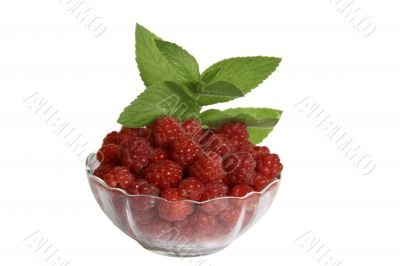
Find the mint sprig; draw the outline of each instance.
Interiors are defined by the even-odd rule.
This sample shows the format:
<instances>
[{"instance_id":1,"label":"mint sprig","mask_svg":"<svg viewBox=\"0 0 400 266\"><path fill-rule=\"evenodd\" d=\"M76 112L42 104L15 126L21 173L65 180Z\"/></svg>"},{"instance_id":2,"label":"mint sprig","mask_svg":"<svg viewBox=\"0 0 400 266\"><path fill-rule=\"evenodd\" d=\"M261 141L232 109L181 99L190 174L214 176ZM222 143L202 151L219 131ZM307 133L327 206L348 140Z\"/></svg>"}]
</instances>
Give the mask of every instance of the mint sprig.
<instances>
[{"instance_id":1,"label":"mint sprig","mask_svg":"<svg viewBox=\"0 0 400 266\"><path fill-rule=\"evenodd\" d=\"M160 116L171 115L181 120L189 118L196 118L201 119L204 125L210 127L217 127L229 121L241 121L246 123L250 136L250 141L256 144L261 142L272 130L279 120L282 111L266 108L235 108L222 111L214 109L201 112L202 106L230 101L243 96L261 84L279 65L282 59L274 57L257 56L232 58L223 60L214 64L201 73L196 59L188 51L176 44L162 39L137 23L136 30L136 59L141 78L147 88L128 106L124 110L117 121L126 127L142 127L152 122Z\"/></svg>"}]
</instances>

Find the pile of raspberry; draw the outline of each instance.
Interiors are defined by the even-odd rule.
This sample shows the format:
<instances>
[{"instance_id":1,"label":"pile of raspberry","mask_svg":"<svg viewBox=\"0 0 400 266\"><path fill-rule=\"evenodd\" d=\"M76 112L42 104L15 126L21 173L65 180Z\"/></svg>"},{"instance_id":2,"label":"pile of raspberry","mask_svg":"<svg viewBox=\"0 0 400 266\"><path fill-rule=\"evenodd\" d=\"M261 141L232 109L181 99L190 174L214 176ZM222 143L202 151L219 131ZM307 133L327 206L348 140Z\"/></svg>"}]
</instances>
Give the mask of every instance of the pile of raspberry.
<instances>
[{"instance_id":1,"label":"pile of raspberry","mask_svg":"<svg viewBox=\"0 0 400 266\"><path fill-rule=\"evenodd\" d=\"M180 122L173 117L161 117L151 124L143 128L122 128L119 132L113 131L106 136L100 149L97 153L97 158L102 164L94 171L94 175L104 180L110 187L123 189L130 194L156 195L171 201L189 200L198 201L203 201L226 196L242 197L253 191L262 191L270 182L278 177L282 170L282 166L278 155L270 153L267 147L253 145L248 139L249 135L245 124L240 122L229 122L216 129L203 128L200 122L194 119L190 119ZM187 205L171 205L167 200L164 205L160 204L157 206L159 217L171 222L182 221L193 212ZM199 217L192 215L194 220Z\"/></svg>"}]
</instances>

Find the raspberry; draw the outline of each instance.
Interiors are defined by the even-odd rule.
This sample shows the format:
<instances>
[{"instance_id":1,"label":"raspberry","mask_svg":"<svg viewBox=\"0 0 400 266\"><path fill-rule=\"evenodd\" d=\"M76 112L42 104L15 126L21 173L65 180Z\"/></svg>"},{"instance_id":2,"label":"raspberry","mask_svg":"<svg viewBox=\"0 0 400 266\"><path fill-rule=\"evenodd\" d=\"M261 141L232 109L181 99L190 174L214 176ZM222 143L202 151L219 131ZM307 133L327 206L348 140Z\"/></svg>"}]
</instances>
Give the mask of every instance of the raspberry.
<instances>
[{"instance_id":1,"label":"raspberry","mask_svg":"<svg viewBox=\"0 0 400 266\"><path fill-rule=\"evenodd\" d=\"M114 169L109 172L104 176L104 180L110 187L114 188L118 188L127 189L131 184L135 182L135 176L132 174L130 172L127 168L123 167L115 167Z\"/></svg>"},{"instance_id":2,"label":"raspberry","mask_svg":"<svg viewBox=\"0 0 400 266\"><path fill-rule=\"evenodd\" d=\"M239 145L239 146L237 150L243 152L247 152L252 153L254 152L254 148L256 147L258 146L256 146L249 141L247 140L243 142Z\"/></svg>"},{"instance_id":3,"label":"raspberry","mask_svg":"<svg viewBox=\"0 0 400 266\"><path fill-rule=\"evenodd\" d=\"M228 187L222 183L218 183L216 184L206 184L204 188L204 191L202 195L201 200L204 201L220 197L223 197L227 195L228 191Z\"/></svg>"},{"instance_id":4,"label":"raspberry","mask_svg":"<svg viewBox=\"0 0 400 266\"><path fill-rule=\"evenodd\" d=\"M137 135L136 133L136 129L132 128L130 128L122 127L119 133L118 140L120 145L128 141L132 141Z\"/></svg>"},{"instance_id":5,"label":"raspberry","mask_svg":"<svg viewBox=\"0 0 400 266\"><path fill-rule=\"evenodd\" d=\"M182 221L178 221L174 222L175 228L177 231L178 235L178 239L182 238L186 238L186 240L192 240L194 237L194 231L191 225L188 220L189 219L186 219Z\"/></svg>"},{"instance_id":6,"label":"raspberry","mask_svg":"<svg viewBox=\"0 0 400 266\"><path fill-rule=\"evenodd\" d=\"M115 144L108 144L103 146L102 146L98 152L97 153L97 158L100 163L105 164L119 164L120 160L120 146Z\"/></svg>"},{"instance_id":7,"label":"raspberry","mask_svg":"<svg viewBox=\"0 0 400 266\"><path fill-rule=\"evenodd\" d=\"M213 216L217 215L220 212L229 207L229 201L226 199L222 198L218 198L209 202L205 202L201 204L200 209L205 212Z\"/></svg>"},{"instance_id":8,"label":"raspberry","mask_svg":"<svg viewBox=\"0 0 400 266\"><path fill-rule=\"evenodd\" d=\"M213 152L208 152L201 155L198 160L194 162L190 169L190 174L194 177L198 178L201 182L206 183L218 183L223 179L224 175L224 171L222 167L222 159L217 153Z\"/></svg>"},{"instance_id":9,"label":"raspberry","mask_svg":"<svg viewBox=\"0 0 400 266\"><path fill-rule=\"evenodd\" d=\"M204 146L205 150L210 150L215 152L222 156L223 156L231 152L235 151L238 145L237 141L235 139L231 139L227 136L223 134L219 133L218 134L214 134L212 135Z\"/></svg>"},{"instance_id":10,"label":"raspberry","mask_svg":"<svg viewBox=\"0 0 400 266\"><path fill-rule=\"evenodd\" d=\"M147 210L135 210L132 212L133 214L132 216L135 222L143 224L147 224L151 222L153 218L155 218L157 214L156 210L154 209L151 209Z\"/></svg>"},{"instance_id":11,"label":"raspberry","mask_svg":"<svg viewBox=\"0 0 400 266\"><path fill-rule=\"evenodd\" d=\"M168 160L159 161L151 164L144 170L144 175L146 180L150 183L154 184L161 189L164 189L177 186L179 182L182 177L183 171L180 165L172 161Z\"/></svg>"},{"instance_id":12,"label":"raspberry","mask_svg":"<svg viewBox=\"0 0 400 266\"><path fill-rule=\"evenodd\" d=\"M127 189L127 192L134 195L138 194L151 195L157 196L159 194L160 190L153 184L148 183L148 181L144 179L137 179L135 183L131 184Z\"/></svg>"},{"instance_id":13,"label":"raspberry","mask_svg":"<svg viewBox=\"0 0 400 266\"><path fill-rule=\"evenodd\" d=\"M220 212L217 216L217 218L221 224L222 224L228 228L232 228L237 224L241 213L240 209L239 209L235 207L229 207L224 210Z\"/></svg>"},{"instance_id":14,"label":"raspberry","mask_svg":"<svg viewBox=\"0 0 400 266\"><path fill-rule=\"evenodd\" d=\"M119 144L119 133L117 131L113 131L109 133L108 133L104 139L103 138L103 142L102 146L110 144Z\"/></svg>"},{"instance_id":15,"label":"raspberry","mask_svg":"<svg viewBox=\"0 0 400 266\"><path fill-rule=\"evenodd\" d=\"M261 175L262 174L257 173L254 179L254 187L256 191L261 191L274 179L267 176Z\"/></svg>"},{"instance_id":16,"label":"raspberry","mask_svg":"<svg viewBox=\"0 0 400 266\"><path fill-rule=\"evenodd\" d=\"M188 119L183 122L182 125L184 135L189 137L193 137L201 133L201 125L199 121L194 119Z\"/></svg>"},{"instance_id":17,"label":"raspberry","mask_svg":"<svg viewBox=\"0 0 400 266\"><path fill-rule=\"evenodd\" d=\"M116 165L112 164L102 164L93 172L93 176L94 175L102 179L104 179L105 174L106 174L116 167Z\"/></svg>"},{"instance_id":18,"label":"raspberry","mask_svg":"<svg viewBox=\"0 0 400 266\"><path fill-rule=\"evenodd\" d=\"M198 132L193 138L194 139L203 146L207 146L209 142L209 140L212 136L216 134L216 133L213 129L207 128L205 128Z\"/></svg>"},{"instance_id":19,"label":"raspberry","mask_svg":"<svg viewBox=\"0 0 400 266\"><path fill-rule=\"evenodd\" d=\"M274 178L278 176L281 172L283 168L283 166L280 162L279 156L276 154L264 154L259 157L257 161L257 165L256 168L259 173L270 178Z\"/></svg>"},{"instance_id":20,"label":"raspberry","mask_svg":"<svg viewBox=\"0 0 400 266\"><path fill-rule=\"evenodd\" d=\"M235 197L242 197L248 194L249 193L254 191L254 189L250 186L246 184L239 184L232 188L230 194Z\"/></svg>"},{"instance_id":21,"label":"raspberry","mask_svg":"<svg viewBox=\"0 0 400 266\"><path fill-rule=\"evenodd\" d=\"M198 158L201 153L201 148L199 144L198 144L193 140L186 137L182 137L174 141L171 147L171 151L170 153L173 160L180 164L184 167L187 167L191 165Z\"/></svg>"},{"instance_id":22,"label":"raspberry","mask_svg":"<svg viewBox=\"0 0 400 266\"><path fill-rule=\"evenodd\" d=\"M152 125L149 125L144 128L137 128L136 131L136 135L143 138L149 139L151 137L153 128Z\"/></svg>"},{"instance_id":23,"label":"raspberry","mask_svg":"<svg viewBox=\"0 0 400 266\"><path fill-rule=\"evenodd\" d=\"M159 240L160 237L170 232L173 228L173 224L170 222L163 219L157 217L157 218L152 219L150 223L147 228L148 232L150 237Z\"/></svg>"},{"instance_id":24,"label":"raspberry","mask_svg":"<svg viewBox=\"0 0 400 266\"><path fill-rule=\"evenodd\" d=\"M160 148L155 148L153 151L152 155L149 159L149 163L153 163L159 161L166 160L168 159L168 155L166 151L164 149Z\"/></svg>"},{"instance_id":25,"label":"raspberry","mask_svg":"<svg viewBox=\"0 0 400 266\"><path fill-rule=\"evenodd\" d=\"M256 162L254 160L251 154L247 152L238 152L230 155L224 160L224 169L228 175L224 179L225 183L230 185L241 184L248 184L253 185L254 182L253 177L255 173Z\"/></svg>"},{"instance_id":26,"label":"raspberry","mask_svg":"<svg viewBox=\"0 0 400 266\"><path fill-rule=\"evenodd\" d=\"M206 235L212 233L213 233L217 224L217 221L215 217L201 211L200 211L188 217L188 220L190 224L195 231L196 232L201 235Z\"/></svg>"},{"instance_id":27,"label":"raspberry","mask_svg":"<svg viewBox=\"0 0 400 266\"><path fill-rule=\"evenodd\" d=\"M181 180L179 187L184 195L189 199L192 200L196 201L200 200L202 195L204 191L204 187L203 183L199 180L193 177L189 177L189 178Z\"/></svg>"},{"instance_id":28,"label":"raspberry","mask_svg":"<svg viewBox=\"0 0 400 266\"><path fill-rule=\"evenodd\" d=\"M224 124L224 126L222 128L222 132L226 134L230 137L235 139L240 143L242 143L247 140L249 135L245 124L241 122L231 122Z\"/></svg>"},{"instance_id":29,"label":"raspberry","mask_svg":"<svg viewBox=\"0 0 400 266\"><path fill-rule=\"evenodd\" d=\"M154 184L150 184L144 179L137 179L135 183L132 184L126 189L129 194L136 195L140 194L143 195L149 195L158 196L158 195L160 191ZM150 197L141 196L139 197L130 197L129 199L131 207L135 210L147 210L152 208L155 207L157 199Z\"/></svg>"},{"instance_id":30,"label":"raspberry","mask_svg":"<svg viewBox=\"0 0 400 266\"><path fill-rule=\"evenodd\" d=\"M146 139L140 137L136 137L131 140L124 142L122 147L121 154L121 158L123 165L129 168L132 172L136 173L143 169L144 167L148 165L149 158L153 155L153 150L150 144Z\"/></svg>"},{"instance_id":31,"label":"raspberry","mask_svg":"<svg viewBox=\"0 0 400 266\"><path fill-rule=\"evenodd\" d=\"M154 141L157 146L166 147L170 144L175 140L179 138L183 135L183 131L182 127L178 121L175 118L171 117L164 117L157 119L154 124L153 133Z\"/></svg>"},{"instance_id":32,"label":"raspberry","mask_svg":"<svg viewBox=\"0 0 400 266\"><path fill-rule=\"evenodd\" d=\"M269 154L270 152L268 148L269 147L263 146L254 146L254 150L256 154Z\"/></svg>"},{"instance_id":33,"label":"raspberry","mask_svg":"<svg viewBox=\"0 0 400 266\"><path fill-rule=\"evenodd\" d=\"M189 215L193 212L193 204L189 202L175 202L186 199L182 194L179 189L175 188L167 188L162 192L161 196L169 201L160 201L157 207L160 217L166 220L171 221L182 221Z\"/></svg>"},{"instance_id":34,"label":"raspberry","mask_svg":"<svg viewBox=\"0 0 400 266\"><path fill-rule=\"evenodd\" d=\"M216 215L221 211L225 209L229 206L229 204L228 200L224 199L216 199L214 198L218 198L226 196L228 191L228 187L221 183L217 183L219 184L206 184L205 186L205 190L201 198L202 201L206 201L208 200L215 199L209 202L202 203L200 208L205 212L211 215Z\"/></svg>"}]
</instances>

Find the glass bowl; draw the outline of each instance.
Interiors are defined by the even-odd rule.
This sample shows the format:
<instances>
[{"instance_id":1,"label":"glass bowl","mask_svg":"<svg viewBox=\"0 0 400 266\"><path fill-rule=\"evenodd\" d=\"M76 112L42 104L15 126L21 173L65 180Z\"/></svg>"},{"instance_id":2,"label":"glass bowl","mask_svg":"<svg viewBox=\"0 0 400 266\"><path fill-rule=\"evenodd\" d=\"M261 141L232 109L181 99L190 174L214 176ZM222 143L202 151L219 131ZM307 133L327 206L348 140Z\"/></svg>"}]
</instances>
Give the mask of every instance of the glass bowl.
<instances>
[{"instance_id":1,"label":"glass bowl","mask_svg":"<svg viewBox=\"0 0 400 266\"><path fill-rule=\"evenodd\" d=\"M277 192L280 182L280 176L272 182L260 192L252 192L243 197L223 197L201 202L187 200L175 202L167 200L157 196L145 195L132 195L121 189L111 188L101 179L92 174L99 164L94 153L88 156L86 163L88 181L94 196L103 211L116 226L126 234L137 241L140 245L149 250L163 255L187 257L206 255L216 252L226 247L247 230L267 212ZM171 221L163 219L166 213L170 213L175 211L184 213L182 220L182 215L178 216L179 221Z\"/></svg>"}]
</instances>

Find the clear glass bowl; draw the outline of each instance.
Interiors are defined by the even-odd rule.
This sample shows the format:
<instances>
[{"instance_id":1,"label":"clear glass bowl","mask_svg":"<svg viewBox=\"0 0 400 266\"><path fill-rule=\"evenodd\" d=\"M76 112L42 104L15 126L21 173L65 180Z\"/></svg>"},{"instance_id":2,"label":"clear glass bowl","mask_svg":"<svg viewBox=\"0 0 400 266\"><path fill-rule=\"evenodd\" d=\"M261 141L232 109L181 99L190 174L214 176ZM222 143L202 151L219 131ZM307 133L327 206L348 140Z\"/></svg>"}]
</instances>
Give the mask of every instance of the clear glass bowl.
<instances>
[{"instance_id":1,"label":"clear glass bowl","mask_svg":"<svg viewBox=\"0 0 400 266\"><path fill-rule=\"evenodd\" d=\"M101 208L114 224L126 234L134 239L146 249L164 255L184 257L207 255L223 249L247 230L267 212L277 192L280 182L280 177L273 181L261 192L252 192L241 198L233 197L224 197L201 202L187 200L176 202L169 201L158 196L142 195L132 195L119 188L111 188L101 179L92 174L99 164L95 154L89 154L86 164L88 181L94 196ZM183 209L190 214L182 221L168 221L160 218L158 210L175 209Z\"/></svg>"}]
</instances>

